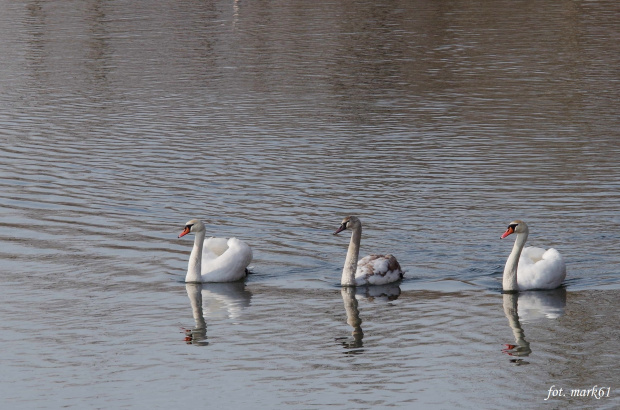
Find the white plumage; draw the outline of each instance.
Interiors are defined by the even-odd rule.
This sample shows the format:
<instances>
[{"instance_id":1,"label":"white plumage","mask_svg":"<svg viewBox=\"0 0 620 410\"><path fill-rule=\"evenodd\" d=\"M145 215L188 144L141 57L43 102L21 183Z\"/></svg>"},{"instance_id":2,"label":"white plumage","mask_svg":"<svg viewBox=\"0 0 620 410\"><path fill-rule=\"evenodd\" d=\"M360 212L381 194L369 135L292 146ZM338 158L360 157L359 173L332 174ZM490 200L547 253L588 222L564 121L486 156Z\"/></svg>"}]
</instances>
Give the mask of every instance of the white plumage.
<instances>
[{"instance_id":1,"label":"white plumage","mask_svg":"<svg viewBox=\"0 0 620 410\"><path fill-rule=\"evenodd\" d=\"M246 267L251 263L253 257L251 248L244 242L236 238L216 238L212 237L205 240L205 226L200 220L194 219L187 222L184 231L178 236L181 237L189 233L195 233L194 246L191 253L185 282L230 282L239 280L245 277L247 273Z\"/></svg>"},{"instance_id":2,"label":"white plumage","mask_svg":"<svg viewBox=\"0 0 620 410\"><path fill-rule=\"evenodd\" d=\"M507 260L504 271L503 284L504 291L513 291L554 289L560 286L565 278L566 274L566 269L565 264L561 255L555 248L546 249L535 247L530 247L524 248L529 232L528 226L523 221L517 220L510 223L506 232L502 235L502 239L511 234L516 232L517 236L511 253Z\"/></svg>"},{"instance_id":3,"label":"white plumage","mask_svg":"<svg viewBox=\"0 0 620 410\"><path fill-rule=\"evenodd\" d=\"M531 247L524 248L520 257L517 273L517 279L519 290L534 289L555 289L561 285L566 275L566 269L561 255L556 249L552 248L546 250L542 248Z\"/></svg>"}]
</instances>

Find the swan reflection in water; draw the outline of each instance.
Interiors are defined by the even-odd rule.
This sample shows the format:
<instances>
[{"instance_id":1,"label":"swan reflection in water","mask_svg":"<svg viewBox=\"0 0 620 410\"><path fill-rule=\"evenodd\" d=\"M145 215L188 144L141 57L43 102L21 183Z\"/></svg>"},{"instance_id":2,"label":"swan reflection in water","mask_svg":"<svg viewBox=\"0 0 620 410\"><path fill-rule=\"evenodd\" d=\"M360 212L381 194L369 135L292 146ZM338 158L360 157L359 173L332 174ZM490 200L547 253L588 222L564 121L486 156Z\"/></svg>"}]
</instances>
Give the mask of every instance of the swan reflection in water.
<instances>
[{"instance_id":1,"label":"swan reflection in water","mask_svg":"<svg viewBox=\"0 0 620 410\"><path fill-rule=\"evenodd\" d=\"M341 287L341 293L347 317L347 323L353 328L352 335L352 340L347 337L336 338L336 341L342 344L345 349L352 349L347 351L346 354L357 354L363 352L363 331L361 327L362 321L359 315L358 303L358 299L365 299L370 302L377 301L392 301L397 299L401 291L398 284L386 284L388 285L357 287Z\"/></svg>"},{"instance_id":2,"label":"swan reflection in water","mask_svg":"<svg viewBox=\"0 0 620 410\"><path fill-rule=\"evenodd\" d=\"M554 290L542 291L534 291L515 293L503 293L503 308L515 338L515 344L506 344L502 352L513 357L510 361L518 365L529 364L521 358L529 356L532 351L529 343L525 338L525 334L521 324L522 320L525 323L558 318L563 315L566 303L566 288L559 288Z\"/></svg>"},{"instance_id":3,"label":"swan reflection in water","mask_svg":"<svg viewBox=\"0 0 620 410\"><path fill-rule=\"evenodd\" d=\"M186 291L191 304L195 324L194 328L189 329L185 329L185 341L189 344L204 346L208 345L207 336L207 329L206 318L212 319L216 318L225 319L237 319L240 317L242 310L250 305L252 293L245 289L245 282L231 282L229 283L186 283Z\"/></svg>"}]
</instances>

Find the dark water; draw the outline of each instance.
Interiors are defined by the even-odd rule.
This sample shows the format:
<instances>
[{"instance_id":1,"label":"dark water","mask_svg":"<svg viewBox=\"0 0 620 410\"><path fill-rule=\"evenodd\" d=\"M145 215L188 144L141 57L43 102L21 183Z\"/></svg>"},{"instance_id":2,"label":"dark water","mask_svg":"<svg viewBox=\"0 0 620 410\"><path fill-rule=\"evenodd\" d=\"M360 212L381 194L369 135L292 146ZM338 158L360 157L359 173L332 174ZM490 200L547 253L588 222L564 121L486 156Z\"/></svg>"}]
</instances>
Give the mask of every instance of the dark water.
<instances>
[{"instance_id":1,"label":"dark water","mask_svg":"<svg viewBox=\"0 0 620 410\"><path fill-rule=\"evenodd\" d=\"M142 2L101 1L0 2L0 290L3 302L0 306L0 395L7 408L168 408L179 405L242 408L498 407L613 408L619 406L618 339L620 157L618 5L614 2L368 2L234 1ZM194 217L205 219L210 235L243 237L254 249L253 273L244 283L195 286L183 284L191 240L176 239L185 222ZM509 221L519 218L529 222L531 245L556 247L569 266L565 288L552 292L528 292L516 297L500 294L501 272L512 243L498 240ZM364 223L362 253L391 252L408 272L400 285L375 290L359 289L357 297L337 286L349 239L330 235L346 214L357 214ZM570 389L587 389L610 386L609 398L570 397ZM568 397L547 397L551 386L568 390Z\"/></svg>"}]
</instances>

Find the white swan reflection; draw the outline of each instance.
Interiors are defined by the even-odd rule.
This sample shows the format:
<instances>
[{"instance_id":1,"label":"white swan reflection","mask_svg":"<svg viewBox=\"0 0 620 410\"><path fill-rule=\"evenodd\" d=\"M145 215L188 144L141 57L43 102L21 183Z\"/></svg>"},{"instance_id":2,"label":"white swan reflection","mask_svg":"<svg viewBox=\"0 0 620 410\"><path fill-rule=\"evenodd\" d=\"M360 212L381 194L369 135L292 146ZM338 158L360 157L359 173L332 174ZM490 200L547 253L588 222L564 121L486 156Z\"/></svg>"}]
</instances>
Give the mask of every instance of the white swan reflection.
<instances>
[{"instance_id":1,"label":"white swan reflection","mask_svg":"<svg viewBox=\"0 0 620 410\"><path fill-rule=\"evenodd\" d=\"M245 289L245 282L232 282L230 283L186 283L186 291L191 304L195 325L193 329L185 329L185 339L187 343L202 346L208 345L207 336L207 328L206 319L230 319L234 320L239 318L243 309L249 306L251 301L252 293Z\"/></svg>"},{"instance_id":2,"label":"white swan reflection","mask_svg":"<svg viewBox=\"0 0 620 410\"><path fill-rule=\"evenodd\" d=\"M336 341L342 344L345 349L349 349L345 354L355 354L363 352L363 340L364 334L361 326L362 322L359 314L358 301L364 299L371 302L376 301L392 301L397 299L401 292L399 285L395 284L389 284L385 285L360 287L341 287L341 293L347 317L347 322L353 329L352 334L352 338L344 337L336 338Z\"/></svg>"},{"instance_id":3,"label":"white swan reflection","mask_svg":"<svg viewBox=\"0 0 620 410\"><path fill-rule=\"evenodd\" d=\"M515 344L506 344L502 352L514 358L511 361L517 364L528 364L521 358L529 356L532 351L530 344L525 338L525 334L521 323L525 323L543 320L555 319L563 315L566 303L566 288L560 288L558 289L543 291L537 291L503 294L503 308L515 338Z\"/></svg>"},{"instance_id":4,"label":"white swan reflection","mask_svg":"<svg viewBox=\"0 0 620 410\"><path fill-rule=\"evenodd\" d=\"M518 293L518 314L520 319L526 322L530 322L545 319L556 319L564 315L566 300L566 288L558 288L558 289L542 291L528 291Z\"/></svg>"}]
</instances>

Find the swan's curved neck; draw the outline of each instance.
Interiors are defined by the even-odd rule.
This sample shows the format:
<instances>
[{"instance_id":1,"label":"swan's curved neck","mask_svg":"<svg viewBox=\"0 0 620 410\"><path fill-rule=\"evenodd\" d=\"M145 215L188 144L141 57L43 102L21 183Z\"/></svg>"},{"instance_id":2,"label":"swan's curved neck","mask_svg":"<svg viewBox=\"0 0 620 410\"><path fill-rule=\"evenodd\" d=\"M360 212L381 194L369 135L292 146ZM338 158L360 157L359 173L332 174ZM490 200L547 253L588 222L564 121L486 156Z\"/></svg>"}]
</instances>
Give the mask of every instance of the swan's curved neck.
<instances>
[{"instance_id":1,"label":"swan's curved neck","mask_svg":"<svg viewBox=\"0 0 620 410\"><path fill-rule=\"evenodd\" d=\"M518 263L523 248L527 240L528 232L518 233L516 236L515 242L511 253L508 258L506 263L503 275L503 290L506 291L513 292L518 291L517 276Z\"/></svg>"},{"instance_id":2,"label":"swan's curved neck","mask_svg":"<svg viewBox=\"0 0 620 410\"><path fill-rule=\"evenodd\" d=\"M355 286L355 274L357 269L357 265L359 254L359 250L361 238L362 230L361 225L360 225L352 229L352 234L350 243L344 265L341 281L341 286Z\"/></svg>"},{"instance_id":3,"label":"swan's curved neck","mask_svg":"<svg viewBox=\"0 0 620 410\"><path fill-rule=\"evenodd\" d=\"M185 281L188 282L202 282L201 274L201 270L202 250L205 237L205 232L203 231L201 232L197 232L195 235L194 245L191 253L188 266L188 270Z\"/></svg>"}]
</instances>

